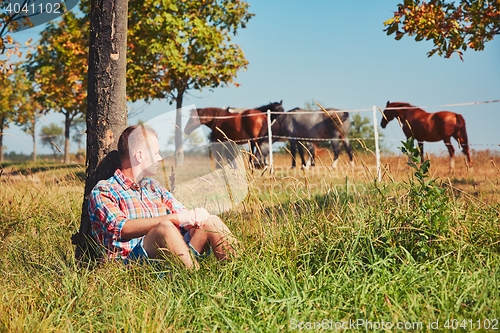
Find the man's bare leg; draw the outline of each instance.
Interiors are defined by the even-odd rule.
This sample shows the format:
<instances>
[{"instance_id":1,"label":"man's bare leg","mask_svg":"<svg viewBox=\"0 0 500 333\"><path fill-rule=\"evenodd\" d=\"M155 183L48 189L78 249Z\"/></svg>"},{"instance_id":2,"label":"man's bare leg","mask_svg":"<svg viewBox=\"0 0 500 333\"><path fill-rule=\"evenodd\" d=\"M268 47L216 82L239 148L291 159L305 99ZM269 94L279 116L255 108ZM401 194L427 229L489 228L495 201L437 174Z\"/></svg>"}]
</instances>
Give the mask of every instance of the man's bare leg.
<instances>
[{"instance_id":1,"label":"man's bare leg","mask_svg":"<svg viewBox=\"0 0 500 333\"><path fill-rule=\"evenodd\" d=\"M158 225L145 235L143 246L150 258L154 259L160 257L163 255L171 256L172 254L177 255L179 259L183 262L188 269L194 268L198 268L197 262L193 260L191 253L181 234L176 226L170 220L165 220L158 224Z\"/></svg>"},{"instance_id":2,"label":"man's bare leg","mask_svg":"<svg viewBox=\"0 0 500 333\"><path fill-rule=\"evenodd\" d=\"M211 246L215 256L219 260L223 260L227 259L228 255L236 256L233 246L236 242L235 238L232 234L229 229L218 216L211 216L205 223L203 227L199 229L191 229L191 244L200 254L207 250L207 246Z\"/></svg>"}]
</instances>

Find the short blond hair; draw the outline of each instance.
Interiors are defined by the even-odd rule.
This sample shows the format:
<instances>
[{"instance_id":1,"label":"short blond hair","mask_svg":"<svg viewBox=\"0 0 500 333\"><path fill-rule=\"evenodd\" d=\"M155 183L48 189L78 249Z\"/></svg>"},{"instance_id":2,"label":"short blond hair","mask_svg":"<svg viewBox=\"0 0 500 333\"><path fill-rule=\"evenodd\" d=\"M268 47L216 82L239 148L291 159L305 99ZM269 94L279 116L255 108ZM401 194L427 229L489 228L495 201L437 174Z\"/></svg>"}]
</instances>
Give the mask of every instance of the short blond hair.
<instances>
[{"instance_id":1,"label":"short blond hair","mask_svg":"<svg viewBox=\"0 0 500 333\"><path fill-rule=\"evenodd\" d=\"M128 127L124 130L120 136L118 143L118 152L120 159L122 162L129 159L141 146L145 141L147 135L152 135L158 139L158 135L156 131L150 127L142 125L134 125Z\"/></svg>"}]
</instances>

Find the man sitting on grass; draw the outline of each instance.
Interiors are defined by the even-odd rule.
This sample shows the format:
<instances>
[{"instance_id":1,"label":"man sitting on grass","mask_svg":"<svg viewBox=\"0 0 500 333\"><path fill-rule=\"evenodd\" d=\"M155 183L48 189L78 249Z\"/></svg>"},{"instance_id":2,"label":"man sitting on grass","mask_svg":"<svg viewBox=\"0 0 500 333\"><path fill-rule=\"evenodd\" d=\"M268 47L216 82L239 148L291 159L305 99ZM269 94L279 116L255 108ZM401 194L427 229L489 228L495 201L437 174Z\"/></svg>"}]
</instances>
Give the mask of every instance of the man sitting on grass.
<instances>
[{"instance_id":1,"label":"man sitting on grass","mask_svg":"<svg viewBox=\"0 0 500 333\"><path fill-rule=\"evenodd\" d=\"M217 216L212 216L203 208L188 209L179 202L156 180L148 177L155 175L161 160L157 133L152 129L141 125L128 127L119 137L118 150L121 162L121 168L116 170L113 176L106 180L100 181L92 190L89 200L89 211L93 234L106 250L106 254L109 259L122 259L126 261L143 258L163 258L167 256L177 256L187 268L197 267L197 261L192 259L209 255L212 250L218 260L223 260L234 254L233 244L235 240L228 228Z\"/></svg>"}]
</instances>

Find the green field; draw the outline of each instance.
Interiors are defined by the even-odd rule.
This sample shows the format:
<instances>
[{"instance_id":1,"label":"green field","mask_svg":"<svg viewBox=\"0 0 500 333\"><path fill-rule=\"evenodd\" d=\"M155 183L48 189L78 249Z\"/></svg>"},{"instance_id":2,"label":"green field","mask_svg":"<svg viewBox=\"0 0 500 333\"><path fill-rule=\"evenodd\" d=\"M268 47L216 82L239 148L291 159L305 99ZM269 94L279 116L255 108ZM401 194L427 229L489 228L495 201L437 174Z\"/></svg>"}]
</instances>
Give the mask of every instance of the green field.
<instances>
[{"instance_id":1,"label":"green field","mask_svg":"<svg viewBox=\"0 0 500 333\"><path fill-rule=\"evenodd\" d=\"M200 271L189 272L176 266L144 265L101 264L93 269L76 264L70 236L78 230L83 193L84 167L4 165L0 180L0 271L1 277L0 332L227 332L231 331L262 332L329 330L354 331L485 331L500 330L500 216L499 155L477 154L473 170L459 163L452 174L446 168L446 158L433 157L428 175L417 167L408 169L405 156L391 156L383 158L384 174L382 182L374 182L373 159L357 156L354 171L343 165L339 170L332 170L320 163L313 171L289 170L289 156L277 156L275 173L248 172L249 193L241 204L221 216L239 239L239 259L220 264L211 258L201 263Z\"/></svg>"}]
</instances>

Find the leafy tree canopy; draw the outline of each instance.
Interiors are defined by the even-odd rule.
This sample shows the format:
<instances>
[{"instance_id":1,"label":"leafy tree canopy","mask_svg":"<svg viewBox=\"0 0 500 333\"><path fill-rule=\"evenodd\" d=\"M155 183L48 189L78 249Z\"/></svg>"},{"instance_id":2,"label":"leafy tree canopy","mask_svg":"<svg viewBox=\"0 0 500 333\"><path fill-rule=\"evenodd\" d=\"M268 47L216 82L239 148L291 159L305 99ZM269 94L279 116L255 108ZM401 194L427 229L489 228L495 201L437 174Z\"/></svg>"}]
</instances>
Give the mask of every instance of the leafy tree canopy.
<instances>
[{"instance_id":1,"label":"leafy tree canopy","mask_svg":"<svg viewBox=\"0 0 500 333\"><path fill-rule=\"evenodd\" d=\"M493 39L495 35L500 34L500 0L469 0L455 1L433 0L424 1L420 0L405 0L403 4L398 4L398 10L394 12L394 16L385 22L387 35L395 34L395 39L400 40L404 35L415 36L415 41L430 40L434 43L434 48L427 53L429 57L437 52L439 56L450 57L456 52L463 61L463 52L468 48L479 51L484 49L484 44Z\"/></svg>"},{"instance_id":2,"label":"leafy tree canopy","mask_svg":"<svg viewBox=\"0 0 500 333\"><path fill-rule=\"evenodd\" d=\"M30 85L26 77L25 72L17 65L12 68L12 71L8 71L0 74L0 153L0 161L2 158L3 131L8 128L10 123L16 122L18 123L21 118L26 116L26 110L24 107L29 99Z\"/></svg>"},{"instance_id":3,"label":"leafy tree canopy","mask_svg":"<svg viewBox=\"0 0 500 333\"><path fill-rule=\"evenodd\" d=\"M86 112L86 101L87 91L86 75L88 59L88 24L83 20L76 17L73 13L69 12L57 23L50 23L41 34L41 38L34 53L30 57L27 67L31 79L36 83L39 90L39 102L48 110L52 109L59 112L66 109L71 112L82 113Z\"/></svg>"},{"instance_id":4,"label":"leafy tree canopy","mask_svg":"<svg viewBox=\"0 0 500 333\"><path fill-rule=\"evenodd\" d=\"M61 113L65 116L65 134L66 141L64 147L65 162L69 163L70 128L74 119L85 114L87 109L87 83L88 55L88 37L89 25L86 19L76 17L73 12L67 12L58 23L49 23L42 33L35 52L29 56L29 60L26 66L31 78L36 83L36 99L45 112L52 110Z\"/></svg>"},{"instance_id":5,"label":"leafy tree canopy","mask_svg":"<svg viewBox=\"0 0 500 333\"><path fill-rule=\"evenodd\" d=\"M27 97L27 90L25 88L24 83L26 80L25 74L18 66L14 66L8 71L0 71L0 162L3 162L3 144L4 132L9 126L9 124L16 121L16 115L20 110L20 109L25 102Z\"/></svg>"},{"instance_id":6,"label":"leafy tree canopy","mask_svg":"<svg viewBox=\"0 0 500 333\"><path fill-rule=\"evenodd\" d=\"M14 54L21 58L20 48L20 44L12 38L12 33L27 28L32 27L33 25L29 17L21 12L17 12L13 7L12 1L1 0L0 5L0 73L3 73L7 71L12 72L13 70L13 66L9 64L10 56ZM27 6L30 0L18 1L15 2L19 4L19 8L23 8L23 6ZM28 45L32 40L28 40L26 44Z\"/></svg>"},{"instance_id":7,"label":"leafy tree canopy","mask_svg":"<svg viewBox=\"0 0 500 333\"><path fill-rule=\"evenodd\" d=\"M248 12L249 4L238 0L194 0L190 1L166 0L130 0L129 5L129 29L128 40L129 46L127 70L127 82L129 98L133 101L142 99L161 98L168 98L182 103L183 94L190 89L214 88L232 82L238 70L246 68L247 64L242 51L237 45L231 43L231 35L235 35L238 28L245 28L246 24L253 15Z\"/></svg>"},{"instance_id":8,"label":"leafy tree canopy","mask_svg":"<svg viewBox=\"0 0 500 333\"><path fill-rule=\"evenodd\" d=\"M25 73L17 65L12 72L4 73L0 75L0 118L7 120L13 120L17 112L22 106L26 100L27 96L26 81ZM7 123L4 124L7 128Z\"/></svg>"}]
</instances>

